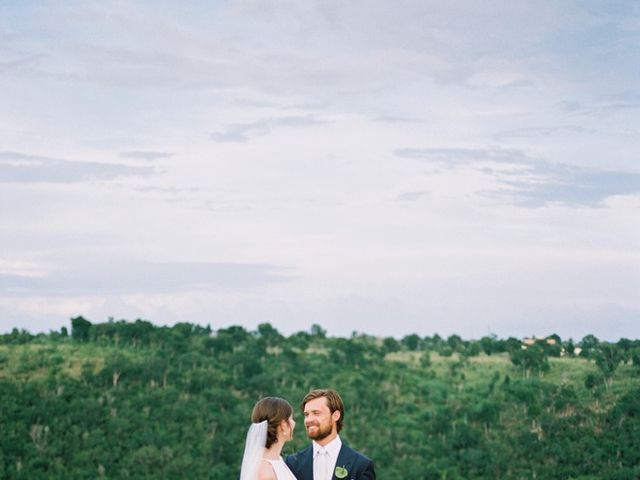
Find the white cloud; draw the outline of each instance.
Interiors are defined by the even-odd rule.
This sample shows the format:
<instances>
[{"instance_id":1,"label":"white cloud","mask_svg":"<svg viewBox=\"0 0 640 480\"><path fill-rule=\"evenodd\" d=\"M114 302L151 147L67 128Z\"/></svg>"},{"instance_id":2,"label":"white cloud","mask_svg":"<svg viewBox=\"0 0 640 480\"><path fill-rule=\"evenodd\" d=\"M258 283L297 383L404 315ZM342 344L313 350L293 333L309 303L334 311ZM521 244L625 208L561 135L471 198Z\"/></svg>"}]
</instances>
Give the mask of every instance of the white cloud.
<instances>
[{"instance_id":1,"label":"white cloud","mask_svg":"<svg viewBox=\"0 0 640 480\"><path fill-rule=\"evenodd\" d=\"M521 205L536 207L552 203L557 203L575 206L601 206L608 197L619 195L631 195L640 193L640 174L634 172L614 171L607 169L592 169L560 164L553 164L527 157L525 153L517 150L489 149L431 148L426 149L412 148L396 149L395 154L401 158L417 159L436 164L445 168L455 168L460 165L471 165L484 174L495 177L500 187L484 193L492 198L506 197Z\"/></svg>"},{"instance_id":2,"label":"white cloud","mask_svg":"<svg viewBox=\"0 0 640 480\"><path fill-rule=\"evenodd\" d=\"M152 175L156 170L152 167L127 166L121 164L66 160L14 152L0 152L0 183L67 183L88 182L102 180L111 180L120 176L135 175Z\"/></svg>"},{"instance_id":3,"label":"white cloud","mask_svg":"<svg viewBox=\"0 0 640 480\"><path fill-rule=\"evenodd\" d=\"M211 134L211 138L215 141L220 142L246 142L255 136L261 136L270 134L276 128L294 128L314 126L322 123L322 121L308 115L306 116L292 116L277 118L270 118L257 120L249 123L238 123L229 125L221 132L215 132Z\"/></svg>"},{"instance_id":4,"label":"white cloud","mask_svg":"<svg viewBox=\"0 0 640 480\"><path fill-rule=\"evenodd\" d=\"M166 152L150 151L129 151L120 153L120 157L130 159L138 159L151 161L159 159L171 158L174 154Z\"/></svg>"}]
</instances>

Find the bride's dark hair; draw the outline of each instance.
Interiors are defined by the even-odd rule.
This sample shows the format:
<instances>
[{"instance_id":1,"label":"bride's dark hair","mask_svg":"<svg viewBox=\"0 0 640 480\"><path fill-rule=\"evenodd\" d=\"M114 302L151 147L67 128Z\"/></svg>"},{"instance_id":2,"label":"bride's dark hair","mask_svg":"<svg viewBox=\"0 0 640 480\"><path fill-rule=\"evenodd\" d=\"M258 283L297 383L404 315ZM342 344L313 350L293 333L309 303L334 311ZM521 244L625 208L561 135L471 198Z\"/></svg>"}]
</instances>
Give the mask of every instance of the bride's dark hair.
<instances>
[{"instance_id":1,"label":"bride's dark hair","mask_svg":"<svg viewBox=\"0 0 640 480\"><path fill-rule=\"evenodd\" d=\"M254 407L252 412L251 419L253 423L258 423L267 420L268 426L266 448L270 448L277 440L277 430L283 420L288 422L293 413L293 409L287 401L278 397L264 397Z\"/></svg>"}]
</instances>

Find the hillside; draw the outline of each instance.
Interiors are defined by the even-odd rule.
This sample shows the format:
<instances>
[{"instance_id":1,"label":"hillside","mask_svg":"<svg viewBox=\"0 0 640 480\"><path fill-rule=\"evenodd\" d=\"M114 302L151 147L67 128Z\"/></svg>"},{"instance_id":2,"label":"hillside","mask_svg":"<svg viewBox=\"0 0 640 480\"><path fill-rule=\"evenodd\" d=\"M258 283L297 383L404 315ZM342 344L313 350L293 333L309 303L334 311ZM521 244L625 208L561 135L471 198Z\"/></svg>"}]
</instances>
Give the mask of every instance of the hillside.
<instances>
[{"instance_id":1,"label":"hillside","mask_svg":"<svg viewBox=\"0 0 640 480\"><path fill-rule=\"evenodd\" d=\"M260 396L275 395L286 398L295 406L310 388L330 386L340 391L347 406L343 439L375 460L379 478L386 480L415 479L632 479L640 477L640 342L623 339L616 343L601 342L590 335L577 344L554 337L553 342L539 341L525 347L520 340L488 337L472 342L454 335L448 338L407 336L400 340L359 335L348 338L329 338L319 325L286 337L266 323L252 333L239 326L217 330L186 324L159 328L146 321L93 324L80 317L72 320L72 329L36 335L16 330L0 337L0 479L237 479L251 407ZM303 447L307 442L299 413L295 440L285 446L285 454Z\"/></svg>"}]
</instances>

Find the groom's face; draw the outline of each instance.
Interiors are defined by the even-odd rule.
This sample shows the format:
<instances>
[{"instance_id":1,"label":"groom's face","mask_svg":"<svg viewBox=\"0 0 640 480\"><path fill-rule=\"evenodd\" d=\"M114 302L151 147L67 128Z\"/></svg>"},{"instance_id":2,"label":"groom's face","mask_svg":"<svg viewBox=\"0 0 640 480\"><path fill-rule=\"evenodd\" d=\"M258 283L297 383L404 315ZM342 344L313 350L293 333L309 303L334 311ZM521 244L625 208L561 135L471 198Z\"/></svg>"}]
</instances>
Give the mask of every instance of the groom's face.
<instances>
[{"instance_id":1,"label":"groom's face","mask_svg":"<svg viewBox=\"0 0 640 480\"><path fill-rule=\"evenodd\" d=\"M305 426L309 438L316 441L324 439L333 433L336 426L336 422L341 412L336 411L332 414L327 404L327 399L324 397L319 397L306 403L304 408Z\"/></svg>"}]
</instances>

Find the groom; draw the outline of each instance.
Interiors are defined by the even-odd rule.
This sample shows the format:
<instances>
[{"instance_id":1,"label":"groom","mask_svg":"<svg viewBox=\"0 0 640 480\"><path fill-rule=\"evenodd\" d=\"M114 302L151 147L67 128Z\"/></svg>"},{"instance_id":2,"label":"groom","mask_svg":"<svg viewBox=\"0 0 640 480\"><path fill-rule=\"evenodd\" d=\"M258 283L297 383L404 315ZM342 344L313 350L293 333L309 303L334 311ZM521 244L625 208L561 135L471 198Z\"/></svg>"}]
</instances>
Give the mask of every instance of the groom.
<instances>
[{"instance_id":1,"label":"groom","mask_svg":"<svg viewBox=\"0 0 640 480\"><path fill-rule=\"evenodd\" d=\"M286 463L295 476L299 480L376 480L373 461L348 446L340 440L339 433L343 426L344 406L342 399L336 391L329 389L320 389L309 392L302 401L301 406L304 416L304 422L308 436L312 441L311 445L297 453L290 455L286 458Z\"/></svg>"}]
</instances>

